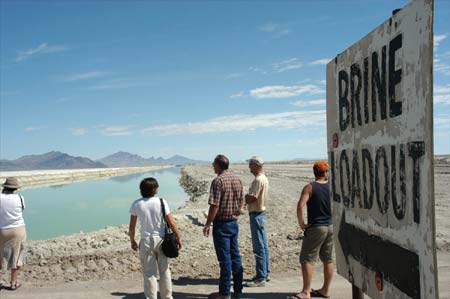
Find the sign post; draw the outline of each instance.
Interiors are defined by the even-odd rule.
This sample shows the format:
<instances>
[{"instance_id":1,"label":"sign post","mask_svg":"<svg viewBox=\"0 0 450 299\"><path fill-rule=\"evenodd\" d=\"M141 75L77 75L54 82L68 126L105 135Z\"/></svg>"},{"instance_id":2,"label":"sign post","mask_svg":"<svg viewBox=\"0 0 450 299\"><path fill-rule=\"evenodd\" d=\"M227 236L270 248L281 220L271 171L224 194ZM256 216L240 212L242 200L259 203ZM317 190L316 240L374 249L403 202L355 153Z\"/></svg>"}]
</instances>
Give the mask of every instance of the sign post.
<instances>
[{"instance_id":1,"label":"sign post","mask_svg":"<svg viewBox=\"0 0 450 299\"><path fill-rule=\"evenodd\" d=\"M354 45L347 49L327 65L327 129L329 162L331 169L331 181L337 272L352 283L355 298L361 290L372 298L408 298L419 299L438 298L435 234L433 162L433 0L414 0Z\"/></svg>"}]
</instances>

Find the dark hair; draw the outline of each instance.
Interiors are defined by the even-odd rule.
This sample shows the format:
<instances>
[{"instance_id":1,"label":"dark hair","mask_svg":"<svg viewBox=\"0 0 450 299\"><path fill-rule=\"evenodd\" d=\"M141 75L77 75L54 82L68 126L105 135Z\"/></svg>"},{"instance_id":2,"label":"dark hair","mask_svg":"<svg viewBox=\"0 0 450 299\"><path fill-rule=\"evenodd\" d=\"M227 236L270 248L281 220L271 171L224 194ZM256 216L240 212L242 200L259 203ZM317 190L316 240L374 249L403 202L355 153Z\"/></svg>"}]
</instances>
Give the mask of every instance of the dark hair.
<instances>
[{"instance_id":1,"label":"dark hair","mask_svg":"<svg viewBox=\"0 0 450 299\"><path fill-rule=\"evenodd\" d=\"M229 159L225 156L220 154L215 157L214 162L215 163L223 170L227 170L229 167Z\"/></svg>"},{"instance_id":2,"label":"dark hair","mask_svg":"<svg viewBox=\"0 0 450 299\"><path fill-rule=\"evenodd\" d=\"M325 171L321 171L319 170L315 167L313 167L313 171L316 178L320 178L325 176Z\"/></svg>"},{"instance_id":3,"label":"dark hair","mask_svg":"<svg viewBox=\"0 0 450 299\"><path fill-rule=\"evenodd\" d=\"M146 178L141 181L140 186L140 190L141 196L145 198L149 197L153 197L156 193L156 189L159 187L158 182L155 178L149 177L151 178Z\"/></svg>"},{"instance_id":4,"label":"dark hair","mask_svg":"<svg viewBox=\"0 0 450 299\"><path fill-rule=\"evenodd\" d=\"M2 191L2 193L14 193L17 189L18 188L14 188L4 187Z\"/></svg>"}]
</instances>

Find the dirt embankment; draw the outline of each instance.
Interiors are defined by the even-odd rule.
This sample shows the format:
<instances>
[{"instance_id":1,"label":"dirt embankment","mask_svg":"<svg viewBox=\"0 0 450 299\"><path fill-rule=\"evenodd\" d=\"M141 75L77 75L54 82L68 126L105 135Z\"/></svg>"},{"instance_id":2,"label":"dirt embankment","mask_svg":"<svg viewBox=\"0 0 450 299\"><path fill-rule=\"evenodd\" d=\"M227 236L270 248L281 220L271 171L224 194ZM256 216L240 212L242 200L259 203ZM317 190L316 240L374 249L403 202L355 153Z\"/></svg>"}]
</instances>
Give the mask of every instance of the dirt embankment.
<instances>
[{"instance_id":1,"label":"dirt embankment","mask_svg":"<svg viewBox=\"0 0 450 299\"><path fill-rule=\"evenodd\" d=\"M27 261L22 273L22 279L29 284L41 285L67 281L104 280L123 279L140 271L138 255L130 249L127 233L128 229L127 224L119 227L111 227L91 233L79 234L42 241L28 241L27 246ZM269 201L267 205L268 215L268 235L271 257L272 273L283 272L298 269L298 256L301 244L301 233L296 222L295 209L300 192L303 186L313 179L310 164L268 164L265 169L270 182ZM174 261L172 266L174 278L185 277L192 279L218 277L218 266L211 238L203 237L202 230L208 208L207 201L209 185L214 176L210 166L188 166L184 168L180 182L192 199L186 206L173 213L183 235L184 247L179 258ZM447 212L450 207L449 190L450 173L448 164L442 167L436 166L436 209L438 254L450 255L450 220ZM240 228L240 248L246 276L251 277L254 273L254 259L252 251L248 215L242 215L239 220ZM246 190L253 178L246 165L233 165L232 171L240 175ZM164 197L164 190L160 190L160 195Z\"/></svg>"}]
</instances>

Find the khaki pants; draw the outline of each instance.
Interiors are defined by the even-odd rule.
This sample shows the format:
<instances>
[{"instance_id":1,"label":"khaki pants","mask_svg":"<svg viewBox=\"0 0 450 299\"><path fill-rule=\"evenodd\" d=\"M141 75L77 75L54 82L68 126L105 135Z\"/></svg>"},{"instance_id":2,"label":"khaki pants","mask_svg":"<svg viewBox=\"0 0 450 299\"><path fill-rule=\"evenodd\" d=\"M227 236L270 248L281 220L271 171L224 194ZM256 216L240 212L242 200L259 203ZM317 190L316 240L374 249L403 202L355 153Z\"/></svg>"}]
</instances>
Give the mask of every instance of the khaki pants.
<instances>
[{"instance_id":1,"label":"khaki pants","mask_svg":"<svg viewBox=\"0 0 450 299\"><path fill-rule=\"evenodd\" d=\"M142 270L144 278L144 292L146 299L157 299L158 284L157 280L158 272L160 277L159 287L161 299L173 299L172 294L172 289L171 274L169 266L170 266L170 259L165 256L161 249L162 239L159 237L147 237L141 239L140 242L139 248Z\"/></svg>"}]
</instances>

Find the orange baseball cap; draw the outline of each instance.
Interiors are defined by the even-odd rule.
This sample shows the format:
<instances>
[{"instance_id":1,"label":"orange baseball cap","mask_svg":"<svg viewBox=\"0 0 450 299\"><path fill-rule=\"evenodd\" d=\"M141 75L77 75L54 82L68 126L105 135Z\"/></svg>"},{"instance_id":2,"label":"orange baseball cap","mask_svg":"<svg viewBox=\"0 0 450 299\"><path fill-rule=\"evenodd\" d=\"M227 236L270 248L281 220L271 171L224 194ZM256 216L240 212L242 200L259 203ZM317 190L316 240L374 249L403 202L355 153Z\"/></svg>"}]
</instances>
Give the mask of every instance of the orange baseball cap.
<instances>
[{"instance_id":1,"label":"orange baseball cap","mask_svg":"<svg viewBox=\"0 0 450 299\"><path fill-rule=\"evenodd\" d=\"M322 172L329 171L329 166L327 162L328 161L320 160L318 161L316 161L313 167L318 171Z\"/></svg>"}]
</instances>

